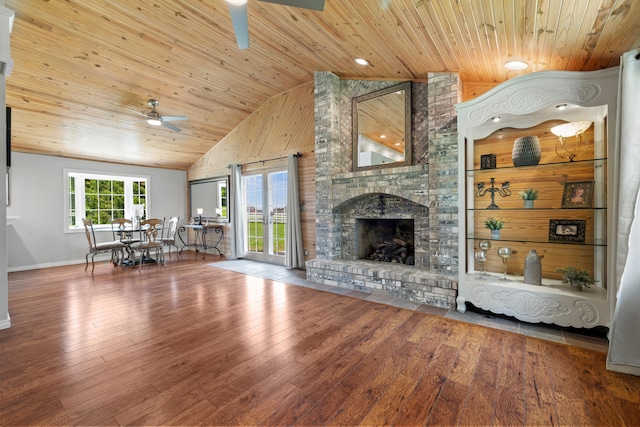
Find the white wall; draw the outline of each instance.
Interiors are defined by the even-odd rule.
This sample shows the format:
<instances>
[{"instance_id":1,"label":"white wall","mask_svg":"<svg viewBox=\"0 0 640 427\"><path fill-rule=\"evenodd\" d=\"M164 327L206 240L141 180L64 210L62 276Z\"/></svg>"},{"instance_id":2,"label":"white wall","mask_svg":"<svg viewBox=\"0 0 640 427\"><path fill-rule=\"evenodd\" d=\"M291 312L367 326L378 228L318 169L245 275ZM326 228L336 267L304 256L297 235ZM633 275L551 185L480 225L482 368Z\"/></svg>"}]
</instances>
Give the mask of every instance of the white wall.
<instances>
[{"instance_id":1,"label":"white wall","mask_svg":"<svg viewBox=\"0 0 640 427\"><path fill-rule=\"evenodd\" d=\"M179 215L182 224L186 216L187 186L186 171L182 171L122 165L20 153L13 153L9 180L10 204L7 208L7 215L20 217L7 228L8 258L8 272L84 262L88 247L84 232L64 233L64 185L63 170L67 168L109 173L113 172L123 174L140 174L149 176L149 202L148 217L167 217ZM98 242L112 239L111 232L103 232L96 235Z\"/></svg>"}]
</instances>

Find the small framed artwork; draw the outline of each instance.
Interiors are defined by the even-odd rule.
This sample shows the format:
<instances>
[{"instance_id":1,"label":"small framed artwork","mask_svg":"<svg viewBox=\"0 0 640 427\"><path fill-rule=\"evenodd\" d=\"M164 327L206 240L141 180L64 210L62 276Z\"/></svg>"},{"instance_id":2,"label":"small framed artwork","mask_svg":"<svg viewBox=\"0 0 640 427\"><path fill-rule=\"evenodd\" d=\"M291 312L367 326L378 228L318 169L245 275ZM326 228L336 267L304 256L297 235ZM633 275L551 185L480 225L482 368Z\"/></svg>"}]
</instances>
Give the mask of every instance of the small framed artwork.
<instances>
[{"instance_id":1,"label":"small framed artwork","mask_svg":"<svg viewBox=\"0 0 640 427\"><path fill-rule=\"evenodd\" d=\"M496 155L494 154L483 154L485 155L481 155L480 162L480 168L483 169L495 169L496 167Z\"/></svg>"},{"instance_id":2,"label":"small framed artwork","mask_svg":"<svg viewBox=\"0 0 640 427\"><path fill-rule=\"evenodd\" d=\"M574 220L552 219L551 218L549 226L549 242L558 242L581 243L585 243L586 225L586 220Z\"/></svg>"},{"instance_id":3,"label":"small framed artwork","mask_svg":"<svg viewBox=\"0 0 640 427\"><path fill-rule=\"evenodd\" d=\"M576 182L566 183L565 182L561 207L564 208L591 208L592 204L594 183L593 181L584 181L582 182Z\"/></svg>"}]
</instances>

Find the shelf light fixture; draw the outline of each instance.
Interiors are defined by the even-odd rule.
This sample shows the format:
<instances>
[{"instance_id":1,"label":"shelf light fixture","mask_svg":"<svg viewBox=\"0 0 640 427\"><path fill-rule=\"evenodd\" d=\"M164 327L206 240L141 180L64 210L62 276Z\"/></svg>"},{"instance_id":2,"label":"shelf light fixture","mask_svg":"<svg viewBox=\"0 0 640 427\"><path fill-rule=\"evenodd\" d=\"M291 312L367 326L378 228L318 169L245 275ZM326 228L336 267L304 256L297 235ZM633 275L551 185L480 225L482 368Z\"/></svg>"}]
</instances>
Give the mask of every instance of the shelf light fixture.
<instances>
[{"instance_id":1,"label":"shelf light fixture","mask_svg":"<svg viewBox=\"0 0 640 427\"><path fill-rule=\"evenodd\" d=\"M557 156L561 158L567 158L571 161L586 150L589 144L588 140L584 134L592 125L592 121L580 121L576 122L571 122L552 127L551 132L559 138L555 150ZM572 137L576 137L576 142L572 145L568 144L568 143Z\"/></svg>"}]
</instances>

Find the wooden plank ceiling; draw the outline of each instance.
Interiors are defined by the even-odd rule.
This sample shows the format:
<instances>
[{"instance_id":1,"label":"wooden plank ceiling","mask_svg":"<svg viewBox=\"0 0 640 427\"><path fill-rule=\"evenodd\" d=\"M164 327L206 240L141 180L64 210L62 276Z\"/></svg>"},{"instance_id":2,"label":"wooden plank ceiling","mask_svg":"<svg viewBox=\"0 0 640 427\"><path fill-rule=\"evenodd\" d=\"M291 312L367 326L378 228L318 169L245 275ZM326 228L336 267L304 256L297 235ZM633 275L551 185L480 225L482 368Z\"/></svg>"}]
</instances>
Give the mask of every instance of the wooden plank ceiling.
<instances>
[{"instance_id":1,"label":"wooden plank ceiling","mask_svg":"<svg viewBox=\"0 0 640 427\"><path fill-rule=\"evenodd\" d=\"M250 0L248 4L250 49L238 50L225 0L68 0L64 1L6 0L6 6L17 13L10 44L15 66L7 82L7 104L13 108L12 144L15 151L185 170L269 98L312 80L314 70L331 71L342 77L365 78L424 79L429 71L458 71L465 82L501 82L524 72L507 71L502 64L511 59L525 60L531 65L525 72L548 70L594 70L618 65L621 54L640 46L640 0L326 0L325 11L319 12ZM183 132L148 125L138 112L148 112L147 99L159 99L159 114L188 116L188 121L174 122ZM372 65L364 67L353 62L355 57L367 58Z\"/></svg>"}]
</instances>

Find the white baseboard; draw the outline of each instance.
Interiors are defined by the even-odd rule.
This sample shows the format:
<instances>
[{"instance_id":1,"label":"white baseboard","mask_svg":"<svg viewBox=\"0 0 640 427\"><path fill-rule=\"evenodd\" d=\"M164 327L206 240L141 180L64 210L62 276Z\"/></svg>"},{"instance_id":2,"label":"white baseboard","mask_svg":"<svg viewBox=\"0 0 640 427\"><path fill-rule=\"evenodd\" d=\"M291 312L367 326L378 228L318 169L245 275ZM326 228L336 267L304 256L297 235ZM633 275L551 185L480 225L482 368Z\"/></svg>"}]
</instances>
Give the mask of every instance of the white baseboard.
<instances>
[{"instance_id":1,"label":"white baseboard","mask_svg":"<svg viewBox=\"0 0 640 427\"><path fill-rule=\"evenodd\" d=\"M8 267L8 271L9 273L13 272L24 271L39 269L62 266L80 264L84 264L86 259L80 259L78 260L71 260L40 264L26 265L22 266ZM102 259L98 259L96 256L95 262L109 261L110 257L106 257Z\"/></svg>"},{"instance_id":2,"label":"white baseboard","mask_svg":"<svg viewBox=\"0 0 640 427\"><path fill-rule=\"evenodd\" d=\"M41 269L45 268L65 266L69 265L84 264L86 259L82 258L83 259L70 260L47 263L28 265L20 266L8 267L8 273L22 271ZM101 262L105 262L110 260L110 254L99 254L94 259L95 263ZM167 250L163 248L163 252L167 254ZM172 253L176 253L173 250ZM91 263L90 259L88 263Z\"/></svg>"}]
</instances>

